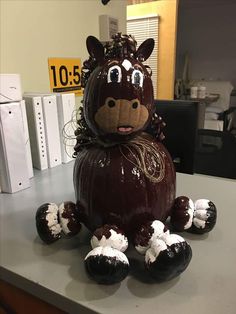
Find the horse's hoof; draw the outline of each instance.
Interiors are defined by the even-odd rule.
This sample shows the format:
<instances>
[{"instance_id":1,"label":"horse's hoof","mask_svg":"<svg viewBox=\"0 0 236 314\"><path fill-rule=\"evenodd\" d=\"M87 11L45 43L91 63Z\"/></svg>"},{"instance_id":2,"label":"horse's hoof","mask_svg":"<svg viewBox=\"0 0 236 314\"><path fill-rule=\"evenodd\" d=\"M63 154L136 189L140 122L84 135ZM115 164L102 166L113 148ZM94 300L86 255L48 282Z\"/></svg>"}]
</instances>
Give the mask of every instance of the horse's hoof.
<instances>
[{"instance_id":1,"label":"horse's hoof","mask_svg":"<svg viewBox=\"0 0 236 314\"><path fill-rule=\"evenodd\" d=\"M42 241L46 243L46 244L50 244L56 241L61 238L61 231L62 231L59 220L58 215L58 206L54 203L45 203L38 208L36 214L36 226L38 233L38 234Z\"/></svg>"},{"instance_id":2,"label":"horse's hoof","mask_svg":"<svg viewBox=\"0 0 236 314\"><path fill-rule=\"evenodd\" d=\"M96 281L101 284L113 284L121 281L128 275L129 269L129 263L127 258L125 254L121 252L116 249L106 246L107 247L97 247L92 250L88 254L85 259L85 264L86 270L90 277Z\"/></svg>"},{"instance_id":3,"label":"horse's hoof","mask_svg":"<svg viewBox=\"0 0 236 314\"><path fill-rule=\"evenodd\" d=\"M151 246L147 251L145 256L145 260L146 266L151 275L155 279L160 282L173 279L175 277L176 277L186 269L191 259L192 255L192 251L190 245L181 237L172 233L161 238L154 240Z\"/></svg>"},{"instance_id":4,"label":"horse's hoof","mask_svg":"<svg viewBox=\"0 0 236 314\"><path fill-rule=\"evenodd\" d=\"M195 208L193 218L193 222L191 228L187 231L192 233L203 234L211 231L214 227L216 223L217 216L217 212L216 207L213 202L206 199L200 199L194 202Z\"/></svg>"}]
</instances>

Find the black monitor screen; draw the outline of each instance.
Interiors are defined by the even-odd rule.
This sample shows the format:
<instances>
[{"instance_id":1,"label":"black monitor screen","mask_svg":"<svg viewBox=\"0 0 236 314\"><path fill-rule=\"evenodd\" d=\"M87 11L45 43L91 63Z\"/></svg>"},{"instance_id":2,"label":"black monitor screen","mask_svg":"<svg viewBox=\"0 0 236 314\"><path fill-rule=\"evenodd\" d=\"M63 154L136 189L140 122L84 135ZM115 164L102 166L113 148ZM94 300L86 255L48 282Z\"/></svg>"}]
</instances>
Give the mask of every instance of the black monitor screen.
<instances>
[{"instance_id":1,"label":"black monitor screen","mask_svg":"<svg viewBox=\"0 0 236 314\"><path fill-rule=\"evenodd\" d=\"M192 174L194 171L194 157L195 145L197 133L198 111L198 102L181 100L155 100L155 109L157 114L162 117L167 126L163 130L165 137L163 143L168 150L174 162L176 169L176 171L186 173ZM147 132L150 132L150 128L148 128Z\"/></svg>"}]
</instances>

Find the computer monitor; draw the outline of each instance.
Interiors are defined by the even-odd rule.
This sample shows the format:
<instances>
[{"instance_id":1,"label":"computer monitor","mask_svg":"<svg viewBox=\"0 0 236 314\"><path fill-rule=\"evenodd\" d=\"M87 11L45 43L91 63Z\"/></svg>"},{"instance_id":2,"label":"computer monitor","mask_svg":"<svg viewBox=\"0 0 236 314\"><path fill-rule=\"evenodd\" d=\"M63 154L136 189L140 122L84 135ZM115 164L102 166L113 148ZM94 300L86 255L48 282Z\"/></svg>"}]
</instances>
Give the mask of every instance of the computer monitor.
<instances>
[{"instance_id":1,"label":"computer monitor","mask_svg":"<svg viewBox=\"0 0 236 314\"><path fill-rule=\"evenodd\" d=\"M170 154L175 165L176 171L184 173L193 174L194 170L194 161L195 145L197 136L198 114L198 102L194 101L182 100L155 100L155 109L157 114L163 118L163 121L167 124L163 131L165 138L163 142ZM150 127L146 130L150 133Z\"/></svg>"}]
</instances>

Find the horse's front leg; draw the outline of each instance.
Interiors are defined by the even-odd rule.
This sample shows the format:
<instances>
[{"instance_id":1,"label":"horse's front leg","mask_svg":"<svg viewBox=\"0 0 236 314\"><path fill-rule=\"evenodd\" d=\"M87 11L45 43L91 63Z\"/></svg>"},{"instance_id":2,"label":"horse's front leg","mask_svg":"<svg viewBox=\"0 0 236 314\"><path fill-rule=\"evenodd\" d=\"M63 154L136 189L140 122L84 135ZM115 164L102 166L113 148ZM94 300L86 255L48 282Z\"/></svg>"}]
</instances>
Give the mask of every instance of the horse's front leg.
<instances>
[{"instance_id":1,"label":"horse's front leg","mask_svg":"<svg viewBox=\"0 0 236 314\"><path fill-rule=\"evenodd\" d=\"M139 253L145 255L145 265L151 276L158 281L164 281L169 280L177 276L184 271L187 267L191 259L192 255L192 251L190 246L181 236L174 234L170 234L169 230L166 227L161 221L156 220L154 221L148 222L142 225L140 229L136 234L134 240L135 247Z\"/></svg>"},{"instance_id":2,"label":"horse's front leg","mask_svg":"<svg viewBox=\"0 0 236 314\"><path fill-rule=\"evenodd\" d=\"M129 261L124 253L128 246L128 240L124 233L121 229L114 225L105 225L96 230L93 235L91 241L91 245L93 249L89 252L85 258L85 265L88 275L93 279L99 283L106 284L111 284L122 281L127 275L129 271Z\"/></svg>"}]
</instances>

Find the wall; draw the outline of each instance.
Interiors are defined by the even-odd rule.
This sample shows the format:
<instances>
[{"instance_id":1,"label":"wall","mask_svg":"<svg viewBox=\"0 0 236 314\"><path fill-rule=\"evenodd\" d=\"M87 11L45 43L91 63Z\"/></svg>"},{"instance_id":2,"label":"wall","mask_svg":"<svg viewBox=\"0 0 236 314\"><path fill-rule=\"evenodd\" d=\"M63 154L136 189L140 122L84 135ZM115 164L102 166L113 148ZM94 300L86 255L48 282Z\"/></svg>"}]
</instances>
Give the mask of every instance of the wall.
<instances>
[{"instance_id":1,"label":"wall","mask_svg":"<svg viewBox=\"0 0 236 314\"><path fill-rule=\"evenodd\" d=\"M0 59L0 65L1 73L20 73L22 82L23 91L38 91L49 92L49 78L47 61L48 57L81 57L82 61L88 57L85 43L87 35L93 35L99 38L98 16L102 14L107 14L118 18L121 32L125 32L126 28L126 0L119 0L111 1L105 6L98 0L49 0L43 1L39 0L9 1L1 0L0 33L1 42Z\"/></svg>"},{"instance_id":2,"label":"wall","mask_svg":"<svg viewBox=\"0 0 236 314\"><path fill-rule=\"evenodd\" d=\"M184 57L185 52L188 51L190 58L190 78L197 79L213 79L230 80L236 89L236 19L235 15L236 9L236 0L218 1L199 1L197 2L185 0L179 7L179 11L177 45L177 66L176 77L182 77Z\"/></svg>"},{"instance_id":3,"label":"wall","mask_svg":"<svg viewBox=\"0 0 236 314\"><path fill-rule=\"evenodd\" d=\"M178 0L164 0L134 5L127 6L127 17L143 16L152 14L156 14L160 15L159 42L158 69L157 96L158 99L173 99L175 71L176 47L176 30L177 18Z\"/></svg>"}]
</instances>

